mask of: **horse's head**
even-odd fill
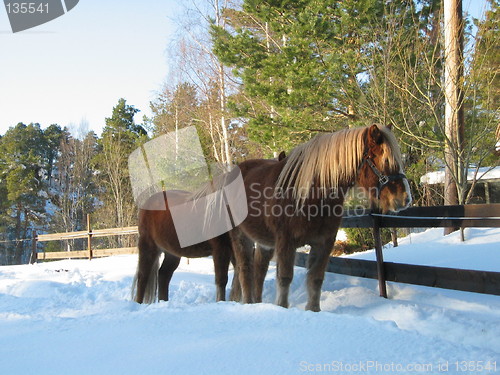
[[[369,197],[373,207],[379,209],[382,213],[386,213],[390,211],[396,212],[404,209],[408,207],[412,200],[409,184],[403,170],[403,166],[401,154],[399,147],[390,127],[383,127],[376,125],[372,125],[366,129],[364,136],[364,154],[359,168],[358,177],[358,184],[368,190]]]

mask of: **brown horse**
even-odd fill
[[[343,130],[335,133],[318,135],[308,142],[297,147],[282,161],[260,160],[247,160],[239,165],[245,185],[248,204],[248,217],[230,233],[234,252],[239,268],[243,302],[250,303],[260,300],[263,281],[271,253],[257,250],[255,260],[257,273],[252,272],[252,265],[248,262],[244,247],[249,240],[258,243],[262,248],[275,249],[277,258],[277,304],[288,308],[288,294],[293,275],[295,249],[309,243],[311,249],[308,261],[307,287],[308,291],[307,310],[319,311],[321,289],[328,260],[343,215],[343,204],[347,191],[356,184],[366,190],[373,207],[383,212],[396,211],[406,208],[412,202],[408,182],[403,172],[403,164],[398,144],[390,128],[373,125],[369,127]]]
[[[137,269],[133,285],[133,299],[139,303],[153,303],[157,299],[168,301],[169,284],[173,273],[178,267],[181,257],[195,258],[200,257],[212,256],[214,260],[216,288],[216,301],[225,300],[225,290],[228,279],[228,269],[232,254],[231,242],[228,233],[197,244],[181,248],[175,228],[168,202],[177,196],[180,200],[189,198],[191,194],[184,191],[170,191],[168,201],[165,193],[157,193],[150,198],[150,206],[164,204],[166,209],[159,210],[143,209],[139,210],[139,239],[138,243],[139,257]],[[158,266],[162,252],[164,257],[161,267]]]

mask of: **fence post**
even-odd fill
[[[32,249],[31,254],[30,263],[33,264],[37,262],[37,235],[36,230],[33,230],[32,235]]]
[[[380,296],[386,298],[387,298],[387,294],[385,272],[383,256],[382,247],[381,235],[380,231],[379,218],[375,216],[374,218],[373,233],[377,264],[377,270],[379,286]]]
[[[396,228],[391,228],[391,236],[393,244],[394,247],[398,247],[398,241],[397,232]]]
[[[88,242],[87,244],[89,256],[89,260],[92,260],[92,246],[91,242],[92,236],[92,231],[90,221],[90,214],[87,214],[87,219],[88,237]]]

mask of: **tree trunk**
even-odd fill
[[[226,112],[226,92],[225,73],[223,64],[219,62],[218,66],[219,96],[221,116],[220,121],[222,136],[222,161],[228,166],[232,165],[232,160],[229,145],[229,139],[227,126],[225,114]],[[216,25],[221,26],[220,10],[219,5],[219,1],[215,0],[214,7],[215,7]]]
[[[229,146],[229,139],[228,134],[225,114],[226,110],[226,101],[225,84],[224,69],[222,64],[219,64],[219,70],[220,100],[221,120],[220,118],[221,123],[223,150],[224,157],[223,158],[226,165],[228,166],[232,164],[231,156]]]
[[[459,192],[459,187],[464,186],[464,167],[462,161],[463,135],[464,131],[463,98],[463,92],[462,88],[463,78],[463,31],[462,0],[444,0],[445,57],[445,165],[444,200],[445,205],[451,205],[462,203]],[[445,228],[444,232],[445,236],[459,228]]]

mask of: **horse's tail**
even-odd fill
[[[139,300],[140,296],[138,289],[138,283],[139,275],[142,270],[140,268],[140,261],[139,263],[133,280],[132,291],[132,300],[141,303],[151,304],[157,302],[158,292],[158,276],[159,264],[160,256],[158,255],[155,259],[150,270],[147,280],[147,284],[142,292],[142,300]]]

